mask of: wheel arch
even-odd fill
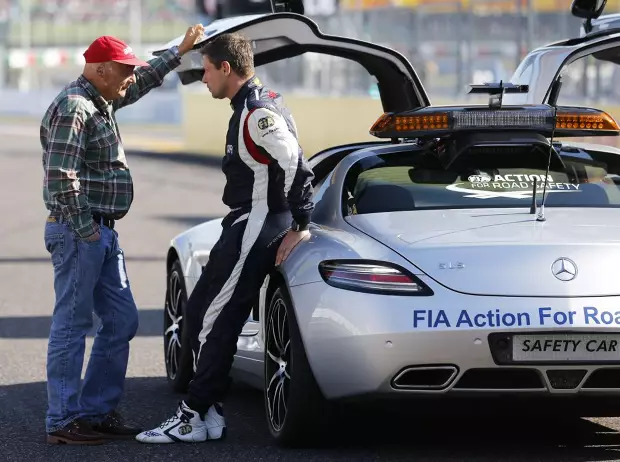
[[[269,275],[269,279],[265,295],[264,303],[265,303],[264,309],[265,315],[269,307],[271,299],[276,290],[281,287],[288,292],[290,298],[290,293],[286,279],[284,275],[280,269],[276,267]],[[263,318],[263,328],[264,326],[265,318]]]

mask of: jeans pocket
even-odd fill
[[[94,240],[88,240],[81,237],[76,233],[74,231],[75,238],[77,242],[89,247],[97,248],[98,247],[102,244],[104,237],[104,233],[105,227],[100,225],[99,230],[99,239],[92,241]]]
[[[58,267],[63,264],[64,260],[65,239],[65,235],[62,233],[50,233],[45,235],[45,246],[47,250],[50,254],[52,263],[54,267]]]

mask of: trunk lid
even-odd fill
[[[396,212],[348,216],[347,220],[351,225],[388,246],[403,256],[438,283],[452,290],[468,294],[496,296],[564,297],[620,296],[620,215],[616,209],[590,208],[546,208],[546,222],[536,222],[536,215],[529,214],[527,209],[481,209]]]

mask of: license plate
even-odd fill
[[[620,362],[620,334],[539,334],[535,335],[513,335],[512,348],[513,361],[527,362],[531,361],[550,362]]]

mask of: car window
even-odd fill
[[[358,214],[435,209],[529,207],[532,201],[533,187],[536,181],[538,204],[542,196],[548,155],[541,151],[529,156],[517,150],[511,153],[508,149],[506,154],[491,153],[463,154],[448,168],[444,168],[440,160],[431,153],[415,153],[383,155],[367,158],[350,169],[345,180],[343,207],[345,214]],[[546,207],[620,207],[620,156],[616,154],[587,152],[581,149],[573,149],[554,158],[547,179]]]

